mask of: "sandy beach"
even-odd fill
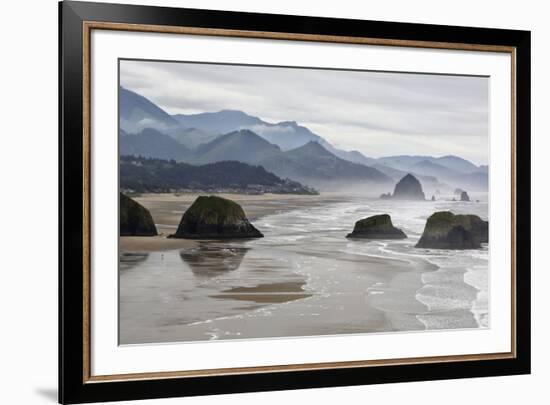
[[[120,237],[120,252],[131,251],[137,252],[148,251],[157,251],[190,248],[197,245],[195,241],[182,239],[170,239],[166,237],[175,232],[184,212],[195,200],[198,196],[206,194],[192,193],[179,194],[165,193],[143,194],[131,197],[148,209],[151,213],[159,234],[157,237]],[[243,207],[248,218],[252,222],[267,215],[271,215],[295,209],[325,204],[342,200],[337,193],[323,193],[323,195],[267,194],[260,195],[240,194],[214,194],[235,201]]]
[[[132,344],[180,342],[227,339],[242,339],[408,331],[451,328],[476,328],[487,324],[488,310],[482,289],[486,289],[487,249],[476,253],[456,252],[450,254],[414,248],[428,215],[438,209],[486,211],[486,205],[467,205],[457,202],[398,203],[334,193],[315,196],[283,195],[224,195],[242,205],[249,219],[264,233],[264,238],[249,240],[186,240],[165,238],[176,230],[182,214],[198,195],[151,194],[134,198],[149,209],[161,235],[154,237],[123,237],[120,241],[120,344]],[[379,212],[388,212],[407,234],[408,239],[392,241],[349,240],[345,238],[357,219]]]
[[[227,299],[246,301],[251,301],[257,303],[280,303],[309,297],[312,295],[304,293],[305,282],[296,281],[294,282],[286,282],[259,284],[253,287],[234,287],[223,291],[219,294],[211,295],[212,298]]]

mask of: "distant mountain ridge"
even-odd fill
[[[138,133],[147,128],[153,128],[161,131],[178,127],[178,122],[169,114],[146,98],[136,93],[121,87],[119,89],[119,103],[120,125],[121,129],[127,133]]]
[[[225,134],[231,132],[250,126],[262,124],[264,122],[256,117],[251,116],[241,111],[235,110],[223,110],[216,112],[206,112],[202,113],[185,115],[186,114],[177,114],[173,116],[182,126],[200,129],[208,133],[221,134]]]
[[[218,112],[208,112],[188,115],[178,114],[173,116],[181,125],[199,129],[208,133],[221,135],[244,129],[249,129],[267,141],[278,146],[283,150],[288,150],[296,148],[310,141],[316,141],[321,142],[322,138],[312,132],[307,128],[299,125],[293,121],[285,121],[277,123],[269,123],[258,118],[237,110],[222,110]]]
[[[434,187],[442,187],[446,183],[460,187],[486,190],[488,186],[488,167],[476,165],[465,159],[451,155],[439,157],[406,155],[371,158],[358,151],[346,151],[338,149],[306,127],[292,121],[270,123],[241,111],[228,109],[215,112],[170,115],[143,96],[121,87],[119,95],[120,101],[121,152],[132,155],[172,159],[197,164],[209,163],[224,160],[232,160],[261,165],[279,175],[290,175],[296,178],[323,178],[333,180],[345,175],[354,178],[368,178],[372,181],[395,181],[407,173],[412,173],[424,183]],[[300,162],[293,151],[313,142],[323,149],[309,148],[306,161]],[[362,173],[354,176],[350,167]],[[357,165],[353,166],[343,164],[340,160]],[[330,159],[326,157],[325,152],[331,153]],[[314,159],[313,153],[322,154]],[[241,130],[248,130],[235,136]],[[362,168],[367,167],[370,174]],[[156,133],[147,130],[154,129]]]
[[[247,130],[239,130],[221,136],[208,143],[199,145],[194,152],[194,156],[190,161],[195,164],[200,163],[212,163],[217,161],[234,160],[249,163],[258,163],[264,158],[276,154],[281,153],[281,149],[277,146],[270,143],[251,131]]]
[[[195,149],[193,158],[189,162],[196,164],[212,163],[217,161],[234,160],[252,164],[259,165],[281,177],[286,177],[309,183],[317,183],[325,181],[359,181],[379,183],[391,183],[392,179],[376,169],[347,161],[336,156],[317,142],[311,141],[295,149],[284,151],[277,146],[270,143],[253,132],[245,129],[233,132],[222,136],[207,144],[202,145]]]
[[[151,128],[147,128],[136,134],[130,135],[121,130],[119,138],[119,151],[120,155],[128,155],[159,158],[164,159],[184,160],[190,156],[191,152],[188,148],[181,144],[171,137]]]

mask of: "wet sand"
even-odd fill
[[[127,273],[122,274],[120,343],[125,344],[184,342],[238,338],[263,338],[308,336],[424,330],[424,326],[415,315],[426,312],[426,306],[414,299],[415,293],[422,285],[421,274],[434,269],[422,260],[414,263],[361,256],[345,259],[352,264],[344,275],[341,268],[333,266],[341,258],[335,257],[333,262],[318,258],[326,266],[318,276],[331,281],[337,292],[321,291],[308,287],[305,278],[297,274],[275,268],[270,272],[259,275],[252,260],[250,267],[244,266],[237,271],[245,274],[226,273],[222,278],[211,278],[212,282],[196,284],[192,287],[183,279],[184,275],[173,266],[168,266],[155,274],[145,267],[142,282],[134,283],[141,278],[133,276],[131,284],[124,282]],[[149,291],[151,279],[161,284],[162,295],[158,299],[154,297],[145,298],[138,292]],[[206,311],[207,315],[197,315]],[[271,279],[278,281],[264,282]],[[161,272],[164,276],[158,279]]]
[[[179,224],[182,215],[189,206],[201,195],[214,195],[232,200],[240,204],[243,208],[249,220],[254,221],[262,217],[287,211],[302,208],[321,205],[342,200],[338,193],[324,193],[320,195],[268,194],[259,195],[237,194],[219,194],[197,193],[174,194],[165,193],[161,194],[144,194],[134,198],[137,201],[149,209],[157,226],[160,233],[173,233]]]
[[[211,295],[211,298],[240,300],[245,301],[251,301],[259,304],[262,303],[277,303],[288,302],[294,300],[306,298],[313,296],[310,294],[306,294],[303,289],[306,283],[304,282],[297,281],[295,282],[282,282],[276,283],[260,284],[254,287],[235,287],[227,290],[223,290],[221,294]]]
[[[448,267],[449,253],[419,251],[414,249],[428,214],[437,207],[448,209],[444,202],[392,206],[392,202],[338,195],[305,196],[287,195],[223,195],[240,203],[249,218],[264,234],[265,238],[250,240],[208,240],[202,241],[167,239],[167,235],[174,232],[184,211],[199,194],[159,194],[139,196],[135,199],[150,209],[161,235],[151,238],[121,237],[119,344],[141,344],[233,339],[245,339],[415,331],[446,328],[478,328],[471,308],[479,290],[464,283],[465,268]],[[406,231],[409,239],[394,241],[349,240],[345,238],[357,219],[379,211],[391,213]],[[483,271],[484,259],[472,256],[470,263]],[[454,252],[456,264],[464,261],[463,252]],[[432,260],[447,266],[444,270]]]
[[[119,237],[119,246],[120,252],[139,252],[162,251],[183,249],[187,249],[195,247],[197,243],[196,241],[187,239],[175,239],[167,238],[167,234],[161,234],[153,237],[131,236]]]
[[[274,250],[267,239],[253,242],[241,241],[198,241],[167,238],[177,227],[183,213],[200,194],[148,194],[134,198],[150,210],[159,232],[157,237],[120,237],[121,265],[120,290],[120,344],[129,344],[213,340],[239,337],[256,338],[321,335],[425,329],[415,316],[426,311],[426,306],[415,299],[415,293],[422,285],[421,274],[434,269],[421,260],[413,264],[403,261],[384,259],[362,255],[336,254],[331,250],[334,241],[320,242],[310,250],[295,252],[294,242]],[[338,194],[314,196],[284,195],[252,195],[226,194],[221,196],[238,201],[252,222],[277,214],[339,202],[341,198]],[[304,259],[319,270],[317,276],[334,287],[334,291],[318,289],[314,279],[295,271]],[[342,262],[346,262],[346,269],[341,268]]]

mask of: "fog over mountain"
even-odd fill
[[[392,184],[410,172],[431,190],[459,187],[475,190],[486,190],[488,186],[488,166],[478,166],[459,156],[449,155],[438,157],[426,155],[403,155],[378,158],[369,157],[358,151],[347,151],[339,149],[305,126],[292,121],[271,123],[242,111],[231,110],[172,116],[146,98],[130,90],[120,88],[120,155],[167,159],[198,165],[227,161],[236,161],[260,166],[282,178],[288,178],[321,188],[341,186],[359,183]]]
[[[121,87],[119,90],[119,107],[120,123],[121,129],[129,133],[136,133],[146,128],[154,128],[162,130],[167,130],[178,126],[178,122],[171,116],[162,109],[144,97],[136,93]]]
[[[285,131],[302,132],[292,128],[293,122],[319,136],[338,149],[345,151],[358,151],[366,156],[377,157],[396,155],[425,155],[429,156],[458,155],[478,165],[487,164],[489,124],[488,97],[488,78],[444,75],[270,67],[195,63],[132,61],[126,61],[120,63],[120,82],[122,86],[147,98],[175,118],[192,115],[230,110],[243,112],[262,121],[251,120],[246,127],[268,140],[271,135],[281,138]],[[189,120],[184,126],[194,127]],[[284,150],[296,145],[284,145]],[[226,133],[236,129],[234,125]],[[222,128],[211,128],[215,132]]]

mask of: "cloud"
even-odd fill
[[[260,135],[272,135],[284,133],[291,133],[295,132],[293,127],[289,126],[268,126],[262,124],[256,125],[247,128],[254,132]]]
[[[295,121],[308,127],[334,144],[346,150],[357,149],[369,156],[394,155],[397,151],[408,154],[459,154],[478,163],[486,163],[488,156],[489,113],[488,108],[488,78],[478,77],[313,69],[138,61],[121,61],[121,85],[145,96],[170,113],[189,113],[227,109],[241,110],[270,122]]]

